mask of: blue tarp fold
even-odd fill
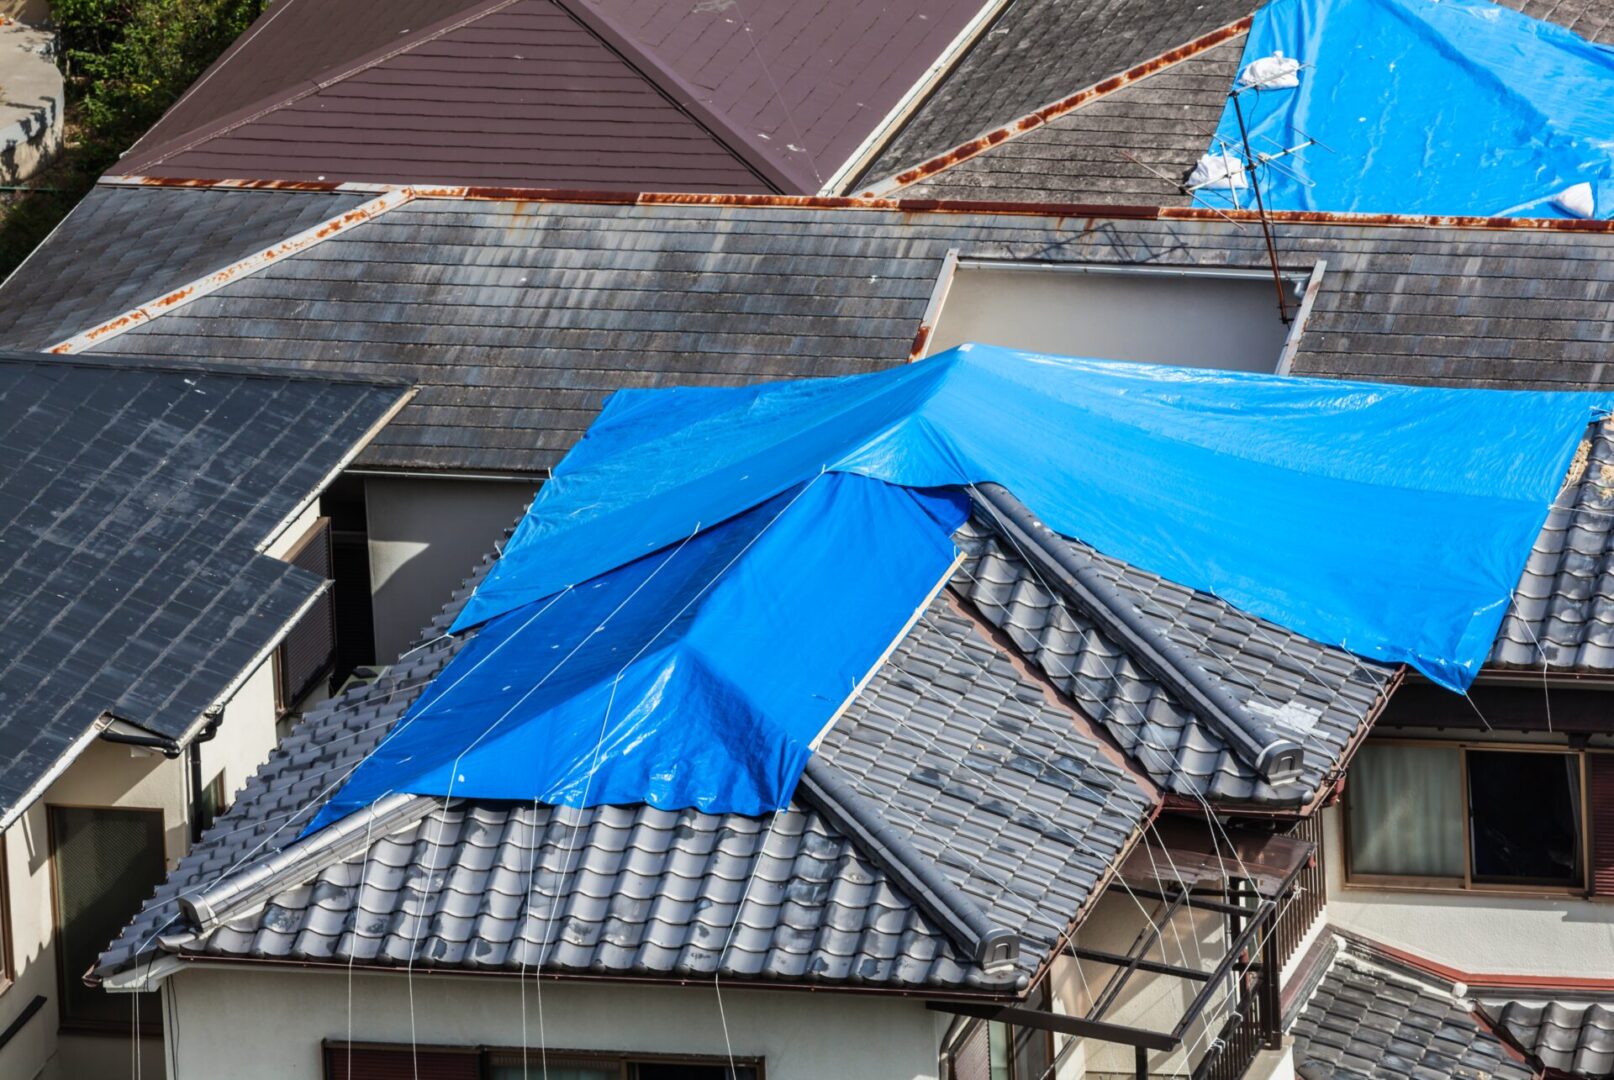
[[[1274,0],[1256,12],[1240,68],[1277,52],[1304,63],[1297,88],[1246,91],[1240,95],[1254,155],[1273,154],[1314,138],[1320,142],[1260,169],[1262,193],[1267,209],[1391,214],[1614,218],[1614,143],[1608,119],[1614,115],[1614,52],[1554,24],[1530,18],[1487,0]],[[1208,151],[1230,150],[1243,159],[1243,146],[1230,99]],[[1590,214],[1571,215],[1550,200],[1580,183],[1589,185]],[[1217,207],[1235,206],[1235,196],[1224,190],[1201,189],[1200,200]],[[1253,204],[1248,188],[1236,193],[1236,204],[1249,209]]]
[[[968,511],[959,493],[915,491],[848,474],[817,475],[713,528],[558,594],[500,614],[470,640],[310,826],[312,832],[392,791],[576,805],[647,803],[659,807],[762,814],[787,804],[815,740],[941,584],[957,553],[950,538]]]

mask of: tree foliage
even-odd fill
[[[0,279],[7,275],[93,185],[96,179],[148,130],[206,68],[261,12],[266,0],[51,0],[51,11],[61,38],[61,61],[67,80],[67,144],[57,161],[31,182],[34,191],[0,203]]]

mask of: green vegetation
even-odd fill
[[[29,182],[30,190],[0,203],[0,279],[18,265],[92,186],[96,178],[141,136],[225,48],[258,16],[266,0],[52,0],[51,9],[61,35],[61,62],[67,81],[66,145],[56,162]]]

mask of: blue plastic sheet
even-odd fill
[[[1487,655],[1509,597],[1588,422],[1607,413],[1614,395],[1410,387],[1062,358],[968,344],[930,359],[872,375],[741,388],[619,392],[541,492],[501,559],[455,624],[461,630],[668,546],[830,469],[923,489],[1000,482],[1057,531],[1181,584],[1207,591],[1306,636],[1376,659],[1409,663],[1446,687],[1466,688]],[[820,545],[810,533],[802,533],[804,558]]]
[[[1247,91],[1240,95],[1254,155],[1273,154],[1314,138],[1325,145],[1307,147],[1259,170],[1263,198],[1268,209],[1427,215],[1571,217],[1549,200],[1574,185],[1591,184],[1595,218],[1614,217],[1614,142],[1608,120],[1614,115],[1614,50],[1588,42],[1570,31],[1483,0],[1274,0],[1256,12],[1240,68],[1277,51],[1305,63],[1296,88]],[[1242,161],[1243,146],[1230,98],[1209,150],[1231,149]],[[1227,191],[1201,189],[1201,200],[1218,208],[1236,205]],[[1236,194],[1238,206],[1254,206],[1248,187]]]
[[[915,491],[848,474],[817,474],[737,516],[570,589],[499,614],[469,641],[310,826],[312,832],[392,791],[529,801],[560,805],[636,804],[759,815],[787,804],[816,739],[942,583],[957,553],[950,537],[967,515],[967,500],[957,492]]]

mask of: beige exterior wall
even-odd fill
[[[372,476],[365,479],[372,598],[377,662],[386,665],[411,646],[422,629],[521,514],[536,492],[536,483],[464,479],[389,478]]]
[[[39,24],[48,20],[50,14],[48,0],[0,0],[0,15],[31,24]]]
[[[159,752],[96,740],[4,834],[15,983],[0,996],[0,1030],[10,1023],[37,994],[46,997],[46,1005],[0,1053],[0,1078],[59,1080],[126,1075],[130,1057],[130,1033],[78,1034],[60,1032],[58,971],[47,806],[67,805],[160,810],[164,816],[166,857],[170,868],[188,850],[191,807],[187,758],[167,759]],[[203,784],[222,772],[232,799],[276,743],[272,666],[266,661],[247,679],[225,710],[217,737],[201,746]],[[162,1076],[162,1050],[158,1039],[143,1042],[143,1072],[150,1076]]]
[[[175,1009],[183,1036],[172,1052],[169,1075],[214,1080],[321,1080],[321,1042],[348,1038],[348,981],[341,972],[267,968],[212,968],[200,964],[175,974],[165,1002]],[[939,1046],[949,1018],[912,999],[889,996],[742,990],[727,984],[721,994],[734,1055],[764,1057],[767,1080],[929,1080],[937,1075]],[[726,1038],[712,986],[665,987],[544,980],[542,998],[546,1040],[552,1048],[723,1056]],[[413,978],[415,1035],[418,1044],[521,1047],[522,984],[510,978],[418,975]],[[409,985],[402,975],[358,973],[352,979],[352,1033],[354,1040],[410,1044]],[[524,981],[530,1045],[538,1046],[537,996],[531,980]]]
[[[1325,810],[1327,833],[1328,917],[1334,926],[1470,974],[1548,975],[1607,979],[1614,974],[1614,904],[1579,899],[1363,888],[1345,884],[1342,810]]]

